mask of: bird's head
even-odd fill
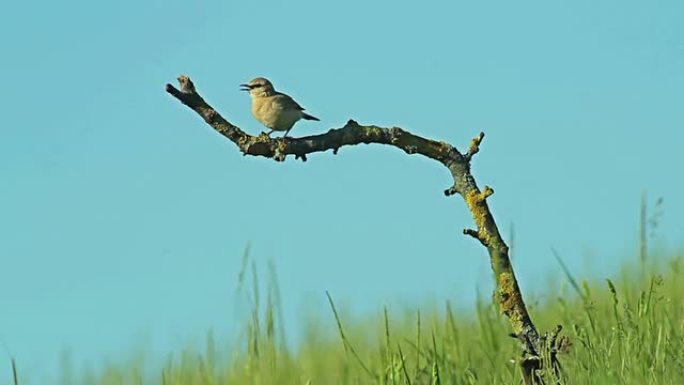
[[[274,93],[274,89],[272,83],[267,79],[262,77],[258,77],[245,84],[240,85],[242,91],[248,91],[252,97],[259,96],[267,96]]]

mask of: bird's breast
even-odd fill
[[[264,98],[254,98],[252,105],[252,113],[256,119],[268,128],[280,131],[289,130],[301,117],[301,111],[294,109],[288,108],[281,103],[275,98],[269,97]]]

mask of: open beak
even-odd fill
[[[242,91],[250,91],[251,87],[247,84],[240,84],[241,90]]]

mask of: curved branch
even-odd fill
[[[343,127],[330,130],[324,134],[295,138],[270,138],[263,133],[257,136],[249,135],[225,119],[217,112],[197,93],[193,84],[187,76],[181,75],[178,79],[181,87],[180,91],[170,84],[166,84],[166,91],[196,112],[211,126],[218,132],[233,142],[244,155],[262,156],[283,162],[288,154],[306,161],[307,154],[332,150],[335,155],[338,149],[344,146],[373,143],[394,146],[410,154],[419,154],[439,162],[448,168],[453,178],[453,185],[444,192],[447,196],[457,193],[463,197],[473,217],[477,230],[466,230],[464,233],[473,237],[483,244],[488,250],[497,285],[496,293],[501,311],[509,318],[513,332],[525,347],[531,343],[535,346],[539,344],[540,336],[529,316],[511,266],[507,246],[501,236],[486,201],[494,192],[490,187],[479,189],[470,171],[470,161],[479,150],[485,133],[481,133],[470,142],[469,150],[464,154],[448,143],[424,138],[397,127],[387,128],[370,125],[362,125],[350,119]],[[537,352],[530,348],[524,348],[526,354],[537,356]]]
[[[181,75],[178,79],[181,85],[180,91],[168,83],[165,90],[199,114],[210,125],[217,131],[237,145],[241,152],[246,155],[262,156],[280,161],[284,160],[286,155],[294,155],[299,158],[312,153],[332,150],[335,154],[341,146],[376,143],[390,145],[401,149],[410,154],[418,153],[447,165],[454,162],[465,163],[463,156],[450,144],[423,138],[396,127],[392,128],[383,128],[375,126],[362,126],[350,119],[344,127],[330,130],[325,134],[296,138],[286,137],[282,138],[270,138],[264,134],[256,136],[249,135],[225,119],[209,105],[204,100],[195,90],[194,86],[188,77]]]

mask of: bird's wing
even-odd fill
[[[283,107],[296,109],[302,111],[306,109],[301,106],[293,99],[288,95],[282,93],[278,93],[273,97],[277,98],[280,103],[282,103]]]

